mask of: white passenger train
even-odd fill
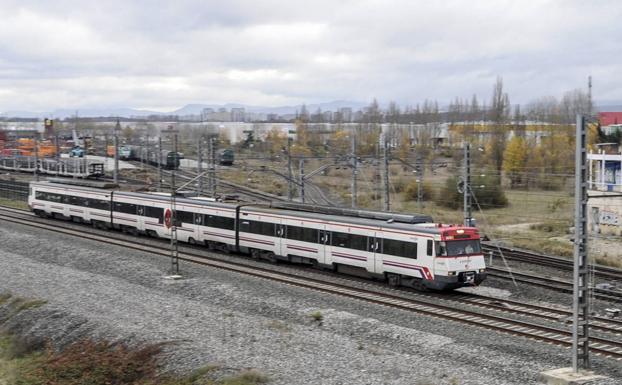
[[[280,204],[280,206],[215,202],[204,198],[176,198],[176,212],[172,214],[170,196],[158,193],[134,193],[47,182],[31,182],[28,204],[38,216],[52,217],[91,224],[95,227],[119,229],[131,233],[170,239],[172,221],[174,217],[179,241],[205,245],[213,249],[232,250],[249,254],[253,257],[313,264],[332,268],[364,271],[368,275],[385,279],[392,285],[411,286],[420,289],[449,289],[480,284],[486,278],[484,257],[480,247],[480,237],[476,228],[431,223],[431,217],[348,210],[340,210],[338,215],[323,207]]]

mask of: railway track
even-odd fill
[[[450,301],[458,301],[459,296],[440,301],[438,296],[406,296],[403,292],[388,293],[370,288],[355,287],[344,282],[334,282],[322,279],[308,277],[282,271],[214,258],[210,258],[190,250],[180,252],[180,259],[184,261],[274,281],[289,285],[310,289],[368,302],[465,324],[540,341],[565,347],[571,346],[571,333],[567,327],[553,327],[536,323],[531,321],[518,320],[495,314],[482,313],[452,305]],[[62,226],[59,222],[36,218],[31,214],[20,210],[0,208],[3,220],[32,227],[137,250],[169,258],[169,249],[161,242],[162,246],[148,245],[134,241],[118,239],[118,237]],[[610,335],[604,337],[591,337],[591,349],[592,353],[622,361],[622,341],[613,340]],[[514,303],[506,313],[526,312],[534,316],[538,313],[551,319],[555,317],[555,310],[538,308],[531,305]],[[610,334],[620,334],[622,326],[619,322],[598,319],[602,330]],[[489,298],[473,298],[469,299],[479,307],[507,309],[508,305],[502,305],[503,302],[491,303]]]
[[[284,201],[285,199],[279,196],[254,189],[221,179],[217,179],[217,184],[224,187],[228,188],[236,193],[247,197],[247,200],[255,202],[274,201]],[[199,175],[193,172],[181,169],[175,170],[175,175],[179,180],[183,181],[180,185],[197,177]],[[130,163],[134,164],[138,167],[143,167],[152,171],[158,172],[158,168],[152,165],[146,164],[136,161],[130,161]],[[162,175],[166,178],[163,183],[164,185],[169,186],[168,178],[170,178],[172,171],[165,169],[161,169]]]
[[[571,281],[547,276],[538,275],[531,273],[526,273],[512,270],[511,275],[509,270],[488,266],[487,269],[489,276],[528,284],[541,287],[560,292],[569,293],[573,293],[573,284]],[[622,290],[606,289],[595,287],[591,287],[591,292],[594,298],[606,301],[618,302],[622,302]]]
[[[573,271],[573,261],[566,258],[541,254],[505,247],[499,247],[486,243],[482,243],[482,249],[486,254],[493,253],[493,257],[501,257],[500,249],[506,259],[529,263],[537,265],[556,268],[567,271]],[[599,265],[594,265],[594,276],[607,280],[613,280],[622,282],[622,270],[611,267]]]

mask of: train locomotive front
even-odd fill
[[[445,227],[440,227],[437,239],[434,243],[435,247],[434,269],[435,275],[434,280],[430,282],[425,282],[428,288],[445,290],[478,285],[485,280],[486,276],[485,263],[484,255],[481,249],[480,238],[478,228],[458,226],[447,226]]]

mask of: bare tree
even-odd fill
[[[489,117],[491,121],[491,126],[490,151],[489,158],[492,164],[500,174],[503,166],[503,152],[504,154],[507,138],[507,123],[510,111],[509,95],[503,91],[503,81],[501,77],[498,77],[493,88],[493,92]]]

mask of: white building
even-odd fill
[[[588,164],[588,193],[589,197],[588,204],[588,228],[590,233],[597,234],[622,236],[622,156],[617,143],[604,143],[599,145],[599,150],[595,153],[590,152],[587,156]]]

